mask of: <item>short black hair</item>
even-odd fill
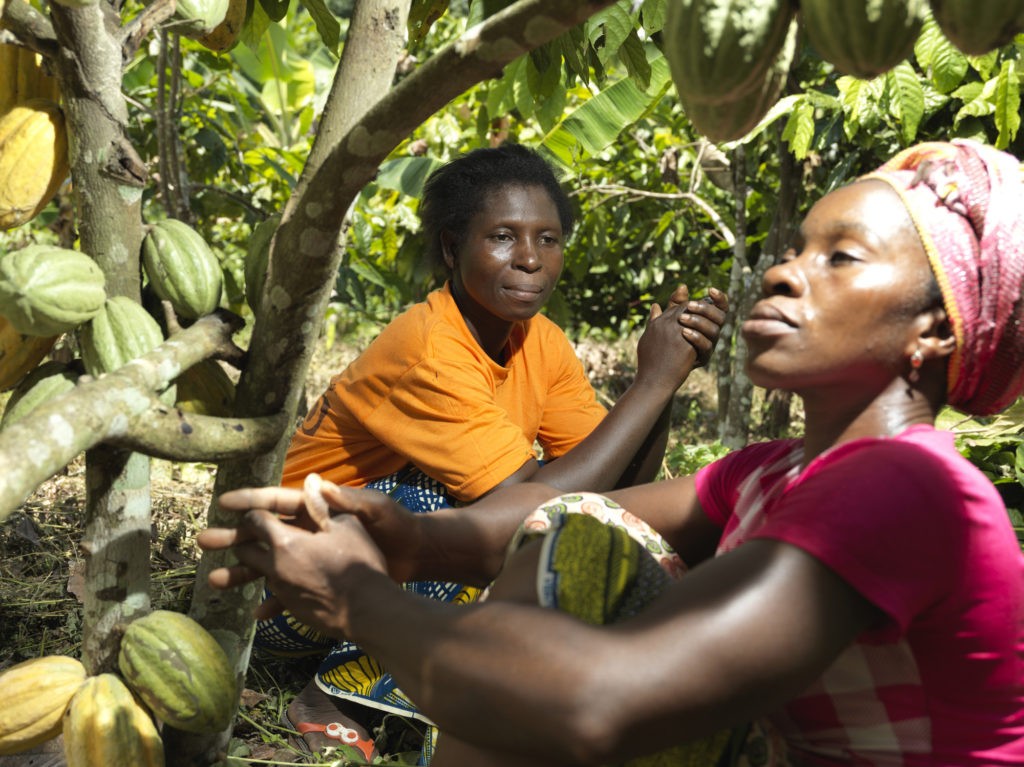
[[[449,162],[434,171],[425,183],[419,209],[426,245],[426,254],[432,266],[445,267],[441,242],[442,232],[450,232],[458,239],[462,238],[472,217],[482,210],[488,194],[493,190],[509,186],[538,186],[545,189],[556,206],[564,236],[569,235],[575,222],[571,200],[559,183],[549,163],[536,151],[519,144],[507,143],[495,148],[479,148]]]

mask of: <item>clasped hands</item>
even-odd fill
[[[647,326],[638,346],[638,369],[654,366],[665,365],[678,376],[681,371],[683,379],[692,368],[706,366],[716,344],[730,304],[725,293],[715,288],[710,288],[708,295],[702,299],[690,300],[687,285],[679,285],[670,296],[663,311],[658,304],[652,304]],[[683,360],[673,359],[672,353],[685,355]],[[688,343],[679,346],[679,337]]]

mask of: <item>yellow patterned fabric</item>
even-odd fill
[[[612,624],[639,613],[672,582],[684,576],[686,565],[656,531],[610,499],[590,492],[556,497],[527,516],[509,547],[510,555],[528,541],[542,539],[538,571],[538,601],[542,606],[566,612],[594,625]],[[609,767],[786,767],[784,743],[773,733],[757,723],[732,730],[723,730],[709,737]]]

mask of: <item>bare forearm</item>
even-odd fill
[[[362,583],[350,606],[348,636],[375,657],[384,659],[400,687],[445,733],[487,748],[541,758],[561,764],[593,764],[593,744],[586,744],[588,707],[579,684],[583,664],[569,657],[587,656],[587,637],[600,640],[592,629],[557,612],[503,603],[453,608],[398,592],[389,581]],[[558,663],[551,663],[551,644],[574,648],[573,652],[557,649]]]
[[[669,428],[671,420],[672,402],[670,401],[663,409],[644,442],[634,456],[633,460],[620,477],[616,484],[616,488],[623,488],[654,481],[663,463],[668,441]]]
[[[495,577],[503,564],[508,544],[525,517],[542,503],[559,494],[560,489],[532,481],[500,488],[468,507],[444,509],[415,517],[419,527],[415,574],[411,579],[451,580],[472,585],[487,585]]]
[[[807,687],[864,628],[880,618],[878,610],[823,565],[796,548],[774,542],[755,542],[727,557],[693,571],[638,616],[613,626],[594,627],[553,610],[499,601],[464,607],[431,603],[402,592],[381,576],[350,589],[344,633],[389,667],[400,687],[446,732],[478,746],[540,757],[559,764],[597,764],[615,762],[705,735],[771,711]],[[750,642],[751,630],[759,632],[757,642]],[[799,631],[778,628],[798,625]]]
[[[539,469],[531,480],[545,483],[564,491],[604,491],[621,486],[624,475],[630,476],[630,484],[652,480],[664,454],[672,397],[676,390],[665,386],[651,386],[635,381],[591,434],[567,454]]]

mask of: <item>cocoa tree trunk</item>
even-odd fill
[[[55,62],[68,126],[70,158],[82,251],[93,257],[105,273],[107,296],[123,295],[140,301],[139,254],[142,239],[141,200],[149,175],[127,137],[128,108],[120,88],[123,76],[121,43],[114,33],[121,27],[111,6],[103,2],[77,9],[52,4],[51,16],[59,50]],[[149,457],[106,446],[86,452],[86,526],[82,548],[85,566],[82,661],[92,673],[116,669],[116,642],[112,641],[118,625],[149,611],[149,532],[150,526]]]
[[[746,372],[747,346],[737,330],[739,321],[748,315],[751,308],[762,295],[762,283],[766,271],[778,258],[789,239],[796,212],[799,187],[799,167],[782,143],[781,134],[777,128],[775,143],[780,164],[780,184],[771,228],[756,259],[752,264],[745,242],[746,190],[745,164],[742,145],[736,148],[732,159],[736,207],[736,240],[729,289],[734,308],[729,325],[723,329],[723,338],[732,339],[732,355],[720,355],[718,369],[719,423],[719,438],[724,445],[735,449],[747,444],[750,436],[753,416],[753,385]]]
[[[746,345],[738,331],[739,322],[745,316],[752,278],[748,255],[746,235],[746,201],[747,191],[744,147],[740,144],[731,154],[732,184],[735,215],[735,240],[728,292],[733,310],[721,333],[732,353],[720,355],[717,380],[719,421],[719,440],[727,447],[738,448],[747,442],[747,418],[744,414],[749,412],[751,385],[745,374]]]

